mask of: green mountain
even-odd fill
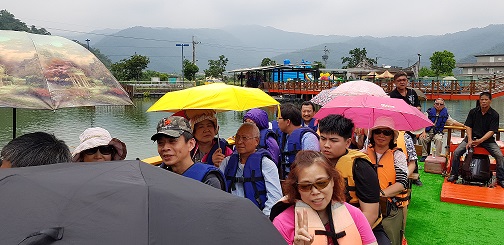
[[[185,59],[192,60],[192,39],[194,35],[196,43],[196,63],[202,71],[207,68],[209,59],[217,60],[219,55],[225,55],[229,60],[227,70],[258,66],[263,58],[268,57],[280,63],[287,58],[293,63],[298,63],[302,60],[313,61],[321,61],[325,46],[329,50],[327,68],[341,68],[341,57],[347,56],[350,50],[356,48],[366,48],[369,57],[378,60],[378,64],[406,67],[414,63],[419,59],[417,54],[421,54],[421,66],[430,66],[429,57],[436,51],[447,50],[455,54],[456,62],[474,62],[473,54],[492,53],[504,53],[504,25],[492,25],[482,28],[475,28],[464,31],[436,36],[432,35],[415,37],[395,36],[381,38],[366,36],[354,37],[334,35],[314,35],[282,31],[273,27],[251,26],[236,26],[219,29],[188,29],[133,27],[106,35],[92,45],[115,62],[135,54],[147,55],[151,61],[148,69],[164,72],[180,72],[182,60],[181,54],[182,49],[174,44],[181,43],[191,44],[183,50]]]

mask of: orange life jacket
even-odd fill
[[[333,243],[342,245],[347,244],[358,245],[362,244],[362,240],[360,234],[350,213],[343,203],[333,202],[331,206],[331,210],[334,227],[334,232],[338,238],[333,238]],[[319,233],[325,233],[326,230],[316,210],[314,210],[307,204],[300,200],[296,202],[295,211],[297,213],[298,210],[302,211],[303,209],[307,210],[308,218],[308,232],[311,234],[315,234],[312,245],[328,245],[328,240],[326,234],[316,234]],[[297,215],[295,215],[295,224],[298,224],[298,220]],[[297,234],[297,225],[296,225],[294,234]],[[315,232],[320,231],[322,232]]]
[[[338,170],[345,181],[346,187],[349,197],[347,197],[347,202],[355,206],[359,204],[359,200],[356,194],[355,182],[353,176],[353,168],[355,159],[360,158],[364,159],[371,162],[370,158],[364,153],[358,150],[348,149],[348,153],[340,157],[336,165],[336,169]],[[377,225],[381,223],[382,219],[381,213],[375,222],[372,226],[372,228],[376,227]]]
[[[360,158],[370,161],[370,159],[367,155],[362,152],[356,150],[348,149],[348,153],[340,157],[336,165],[336,168],[344,179],[346,183],[346,187],[348,192],[350,196],[350,201],[347,197],[347,202],[353,205],[358,204],[359,199],[357,198],[356,193],[355,186],[355,182],[353,178],[353,168],[355,159]]]
[[[382,155],[378,163],[376,159],[376,154],[373,147],[368,147],[367,154],[374,165],[378,176],[380,187],[382,190],[387,188],[387,187],[396,183],[396,173],[394,165],[394,152],[400,149],[399,148],[389,149]],[[390,201],[395,203],[398,207],[404,207],[408,205],[409,201],[408,195],[406,189],[400,193],[396,195],[394,199],[389,198]]]

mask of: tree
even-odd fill
[[[195,74],[199,71],[199,67],[197,65],[186,59],[185,59],[183,63],[183,66],[184,78],[188,80],[193,81],[195,80]]]
[[[120,81],[135,80],[140,80],[142,73],[143,69],[147,68],[150,61],[148,57],[140,55],[135,54],[128,59],[123,59],[120,61],[111,65],[111,71],[114,76]]]
[[[263,58],[261,62],[261,65],[259,66],[269,66],[276,65],[276,61],[269,59],[271,58],[265,57],[267,58]]]
[[[141,79],[143,81],[147,81],[151,80],[152,77],[159,77],[160,81],[168,81],[169,76],[167,73],[163,73],[155,71],[149,70],[147,70],[142,72]]]
[[[427,67],[421,67],[420,71],[419,72],[419,77],[423,77],[428,76],[426,77],[431,77],[435,76],[434,72],[430,69]]]
[[[222,75],[225,70],[228,60],[224,55],[220,55],[219,58],[219,60],[208,60],[208,62],[209,68],[206,70],[204,70],[205,76],[209,77],[222,78]]]
[[[361,61],[365,59],[371,64],[376,64],[376,60],[369,58],[367,58],[367,53],[366,48],[361,49],[359,48],[353,48],[355,49],[349,51],[350,57],[342,57],[342,64],[347,63],[347,65],[343,66],[343,69],[356,67]]]
[[[326,68],[326,67],[322,62],[318,61],[314,61],[313,63],[313,67],[315,68],[322,69]]]
[[[453,70],[455,67],[456,62],[454,56],[454,54],[446,50],[442,51],[438,51],[434,52],[432,56],[430,58],[431,65],[431,69],[434,73],[435,76],[449,76],[453,75]]]
[[[0,30],[6,30],[23,31],[36,34],[50,35],[52,34],[45,29],[44,28],[38,29],[33,25],[29,27],[23,22],[18,19],[15,18],[15,16],[6,10],[0,10]]]

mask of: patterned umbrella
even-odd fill
[[[104,65],[88,50],[81,45],[65,38],[56,36],[31,34],[24,32],[1,30],[0,35],[0,107],[8,107],[13,108],[13,135],[16,136],[16,108],[39,109],[45,109],[54,110],[60,108],[105,105],[133,105],[127,93]]]
[[[333,88],[320,91],[317,95],[313,97],[310,101],[318,105],[324,106],[326,104],[334,98],[337,97],[331,94],[331,92],[337,87],[333,87]]]

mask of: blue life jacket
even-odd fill
[[[312,118],[309,123],[308,126],[310,128],[315,132],[318,130],[318,125],[315,125],[316,119],[314,118]],[[306,125],[303,119],[302,121],[302,127],[306,127]]]
[[[295,156],[301,149],[302,151],[302,139],[305,133],[310,133],[314,134],[318,139],[320,137],[311,129],[307,127],[300,127],[292,132],[289,136],[286,141],[288,141],[286,143],[282,142],[282,145],[280,145],[282,153],[282,157],[281,162],[282,160],[283,165],[289,166],[294,162]],[[285,152],[285,143],[287,145],[287,149]]]
[[[436,109],[432,107],[432,108],[427,109],[428,117],[433,123],[435,122],[434,128],[434,132],[435,134],[439,133],[443,133],[444,127],[448,118],[448,113],[446,108],[443,108],[440,112],[438,117],[436,114]],[[425,129],[426,132],[429,132],[433,126],[430,126]],[[437,122],[436,120],[437,117]]]
[[[269,129],[263,129],[261,130],[260,131],[260,139],[258,147],[265,149],[267,149],[266,140],[271,137],[275,139],[278,143],[277,135],[273,130]]]
[[[226,191],[226,184],[224,176],[222,172],[217,168],[215,166],[202,163],[195,163],[185,171],[182,175],[183,176],[202,182],[208,174],[213,173],[218,177],[221,183],[222,190]],[[164,163],[161,163],[160,167],[167,170],[172,171],[170,167],[168,166],[163,162]]]
[[[235,152],[231,155],[225,170],[225,174],[227,190],[230,194],[235,188],[235,183],[243,183],[245,197],[251,201],[262,210],[264,209],[267,198],[266,183],[262,171],[262,161],[263,157],[267,157],[271,159],[269,152],[264,149],[259,149],[248,157],[243,170],[243,177],[235,177],[239,164],[239,154]]]
[[[271,120],[272,126],[272,130],[277,136],[277,138],[276,139],[279,146],[281,145],[282,138],[284,137],[285,133],[283,133],[280,129],[278,125],[278,121],[277,120],[273,120],[272,122]]]

